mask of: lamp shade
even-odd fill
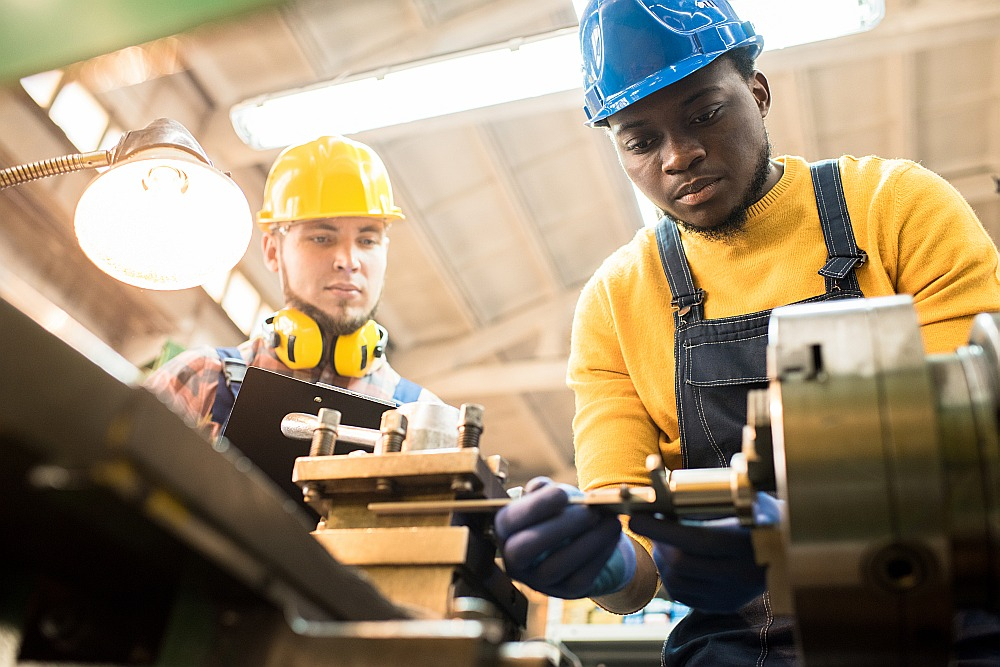
[[[245,195],[229,177],[185,150],[170,146],[158,145],[134,151],[91,182],[80,198],[75,213],[75,230],[80,246],[91,261],[114,278],[137,287],[160,290],[181,289],[200,285],[211,276],[232,268],[245,253],[252,233],[252,218]]]

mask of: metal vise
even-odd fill
[[[367,508],[371,502],[508,498],[504,485],[508,465],[500,456],[482,457],[478,445],[483,428],[483,406],[467,403],[459,409],[441,403],[411,403],[383,413],[380,431],[340,425],[340,412],[322,408],[317,416],[295,413],[287,416],[281,426],[286,436],[312,440],[310,456],[296,459],[292,479],[302,487],[305,500],[321,515],[314,536],[339,562],[360,568],[383,594],[398,605],[418,608],[435,618],[498,619],[504,624],[506,639],[516,639],[527,618],[527,600],[496,563],[491,516],[457,514],[453,509],[431,514],[373,513]],[[332,455],[337,438],[371,446],[373,453],[357,451],[346,455]]]

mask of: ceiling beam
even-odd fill
[[[490,125],[478,125],[475,131],[483,148],[482,161],[489,166],[487,175],[499,185],[507,204],[513,215],[507,218],[510,227],[520,238],[520,243],[526,254],[539,268],[540,281],[535,287],[541,297],[548,298],[557,295],[562,289],[555,264],[547,249],[547,245],[526,203],[523,193],[512,172],[511,167],[505,158],[506,154]]]
[[[512,458],[521,458],[537,462],[542,460],[555,474],[549,473],[554,479],[556,475],[568,477],[563,480],[576,484],[576,477],[572,454],[573,448],[571,434],[565,443],[560,443],[560,437],[546,428],[535,404],[524,396],[515,394],[510,397],[501,397],[501,401],[509,401],[511,409],[515,406],[517,416],[509,415],[519,421],[522,428],[526,428],[533,436],[529,442],[521,439],[508,441],[505,445]],[[491,414],[487,410],[486,419]],[[515,426],[513,430],[520,430]]]
[[[887,98],[892,101],[886,119],[888,139],[892,154],[904,156],[917,156],[921,154],[917,129],[920,119],[916,117],[921,107],[917,98],[919,84],[916,78],[915,56],[912,52],[892,53],[886,57],[885,84],[887,91]]]
[[[453,263],[444,259],[444,253],[427,229],[427,223],[422,216],[410,214],[407,218],[406,225],[423,251],[423,255],[441,278],[440,283],[443,289],[457,306],[456,310],[463,319],[462,325],[469,329],[475,328],[479,323],[473,314],[472,301],[461,287],[461,282],[453,267]],[[383,159],[392,178],[392,187],[395,203],[404,210],[418,210],[417,206],[410,206],[409,202],[415,201],[410,195],[402,170],[393,169],[390,156],[392,152],[384,142],[367,139],[365,142]],[[407,334],[404,327],[395,327],[401,330],[392,337],[402,350],[414,344],[413,338]]]
[[[1000,166],[995,163],[991,167],[980,165],[978,169],[981,173],[952,177],[945,176],[949,183],[954,186],[973,207],[985,203],[993,202],[999,199],[996,183],[993,178],[1000,174]]]
[[[790,143],[786,146],[781,146],[779,153],[801,155],[814,160],[821,152],[816,119],[814,97],[812,93],[811,80],[807,70],[794,70],[780,77],[780,100],[788,100],[788,104],[781,102],[782,108],[787,107],[790,111],[782,116],[782,130],[787,133]]]
[[[341,63],[341,76],[443,55],[456,51],[456,44],[460,50],[482,47],[483,38],[475,38],[479,43],[470,43],[470,36],[488,36],[486,45],[515,37],[520,37],[524,26],[534,23],[544,23],[561,10],[570,10],[570,3],[566,0],[504,0],[504,2],[490,2],[465,12],[455,18],[442,23],[427,26],[426,30],[417,31],[389,46],[382,44],[366,53],[355,54],[349,63]],[[570,22],[563,25],[551,26],[548,31],[573,26]],[[417,8],[418,13],[427,17],[428,11]]]
[[[567,358],[563,357],[555,359],[491,363],[461,368],[444,374],[434,376],[422,383],[433,387],[434,393],[446,401],[450,399],[460,399],[465,396],[489,396],[566,390],[566,380]]]
[[[1000,40],[996,40],[993,48],[994,56],[992,60],[992,92],[993,106],[992,117],[987,124],[986,130],[990,157],[994,171],[994,175],[1000,177]]]
[[[962,45],[972,41],[995,39],[1000,29],[1000,4],[993,0],[968,1],[970,2],[939,4],[889,13],[880,25],[868,32],[791,48],[765,52],[760,58],[764,72],[793,70],[827,65],[834,62],[840,65],[857,62],[869,62],[891,54],[910,53]]]
[[[532,307],[522,309],[516,314],[477,330],[463,337],[409,349],[394,350],[393,365],[405,375],[417,379],[431,378],[489,358],[504,350],[537,336],[543,331],[554,329],[566,332],[572,320],[572,312],[579,295],[577,290],[567,290]]]
[[[622,167],[612,143],[603,129],[593,128],[592,133],[606,135],[591,143],[594,169],[610,176],[602,180],[609,195],[607,199],[614,202],[627,202],[627,206],[619,206],[607,212],[609,224],[616,230],[615,236],[622,246],[632,239],[636,232],[643,227],[643,219],[634,192],[632,183],[625,173]],[[574,91],[577,98],[575,108],[579,110],[582,106],[582,92]]]

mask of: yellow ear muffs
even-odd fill
[[[352,334],[338,336],[334,344],[333,357],[334,370],[340,375],[352,377],[362,377],[374,370],[374,362],[383,356],[387,337],[387,331],[373,320],[369,320],[366,324]]]
[[[294,308],[284,308],[265,320],[265,327],[271,346],[275,348],[276,354],[285,365],[292,369],[307,369],[317,367],[323,359],[323,335],[317,323],[309,316]]]

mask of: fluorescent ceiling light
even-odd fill
[[[740,17],[753,23],[757,33],[763,36],[765,50],[780,49],[844,36],[870,30],[876,26],[884,16],[886,0],[824,0],[820,2],[801,0],[730,0],[731,5]]]
[[[251,147],[265,149],[285,146],[329,134],[349,134],[548,94],[580,87],[580,61],[575,28],[529,41],[524,41],[441,59],[370,73],[350,80],[325,83],[292,91],[263,96],[239,104],[231,110],[231,119],[240,138]]]
[[[332,134],[349,134],[581,88],[581,65],[576,28],[432,60],[413,63],[299,89],[257,97],[233,106],[230,115],[235,131],[246,144],[259,150],[277,148]],[[734,7],[744,19],[751,20],[765,39],[765,49],[776,49],[873,29],[884,15],[884,0],[825,0],[811,3],[800,0],[731,0]]]

